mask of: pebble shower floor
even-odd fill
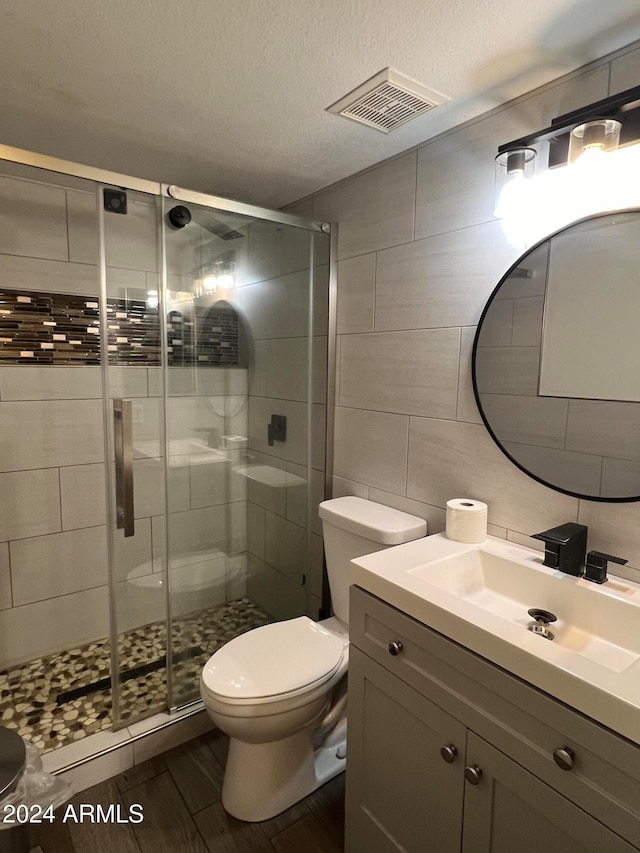
[[[97,682],[110,675],[110,640],[104,639],[36,659],[0,672],[0,725],[13,729],[44,753],[112,727],[111,688],[97,689],[83,696],[58,704],[57,698],[59,694]],[[192,649],[201,649],[200,653],[188,656],[173,665],[174,696],[179,705],[183,695],[186,700],[194,698],[194,685],[198,684],[201,668],[215,650],[234,637],[271,621],[269,617],[248,599],[238,599],[218,607],[174,620],[172,643],[177,656]],[[122,720],[137,719],[166,710],[166,665],[156,670],[122,682],[120,690],[121,716]],[[166,624],[159,622],[121,634],[118,640],[120,671],[142,667],[164,657],[166,653]]]

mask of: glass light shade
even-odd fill
[[[502,218],[505,198],[518,194],[521,182],[533,176],[535,172],[536,149],[523,147],[503,152],[497,155],[495,159],[495,198],[494,213],[498,218]]]
[[[218,279],[215,274],[209,274],[203,277],[202,282],[203,287],[206,292],[213,292],[217,289]]]
[[[225,272],[218,276],[217,283],[219,287],[226,289],[232,288],[235,284],[235,280],[233,274],[229,272]]]
[[[574,163],[583,158],[615,150],[619,144],[621,123],[614,119],[596,118],[574,128],[570,135],[569,154],[568,159],[570,163]]]

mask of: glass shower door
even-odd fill
[[[200,669],[217,648],[240,633],[260,625],[305,614],[317,618],[322,592],[322,541],[316,506],[324,496],[324,448],[328,237],[301,220],[301,226],[196,203],[103,187],[99,188],[103,283],[104,392],[109,446],[110,538],[114,716],[116,727],[161,710],[179,707],[198,699]]]
[[[152,195],[102,186],[98,188],[101,258],[102,298],[103,379],[108,447],[109,540],[112,644],[112,695],[115,728],[124,726],[131,720],[166,709],[167,592],[162,533],[166,511],[164,402],[159,299],[161,288],[162,257],[159,225],[161,200]]]
[[[313,289],[312,259],[313,235],[308,230],[188,202],[165,199],[167,358],[166,366],[169,505],[166,545],[168,551],[170,630],[170,706],[177,706],[198,698],[200,668],[217,648],[242,632],[271,621],[290,618],[306,613],[311,544],[310,510],[312,397],[311,393]]]

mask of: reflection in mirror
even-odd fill
[[[621,501],[640,500],[640,365],[640,345],[636,329],[640,308],[640,288],[637,283],[637,271],[640,267],[640,210],[588,218],[557,233],[524,254],[501,280],[486,306],[477,331],[473,356],[473,383],[479,409],[491,435],[506,455],[530,476],[559,491],[596,500]]]

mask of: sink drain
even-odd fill
[[[554,634],[547,628],[548,624],[557,621],[557,617],[552,612],[542,609],[536,608],[528,609],[528,614],[535,620],[527,626],[528,630],[547,639],[554,640]]]

